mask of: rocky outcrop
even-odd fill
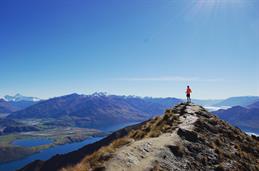
[[[24,171],[30,170],[41,171],[46,170],[53,171],[57,170],[68,171],[81,171],[85,170],[94,171],[104,170],[111,171],[115,170],[120,171],[165,170],[191,170],[233,170],[237,171],[242,170],[248,170],[255,171],[259,170],[259,140],[244,133],[239,129],[234,127],[218,118],[204,109],[203,107],[192,104],[188,104],[182,103],[171,109],[166,110],[165,114],[137,125],[120,130],[100,141],[89,145],[75,152],[66,155],[56,156],[46,162],[38,161],[31,164],[22,169]]]

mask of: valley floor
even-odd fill
[[[72,127],[68,127],[64,128],[60,127],[60,128],[49,129],[45,129],[41,131],[28,132],[20,133],[14,133],[0,136],[0,163],[7,162],[19,159],[40,151],[54,146],[59,145],[70,143],[83,141],[84,140],[88,137],[93,136],[98,136],[101,132],[97,130],[93,129],[80,128]],[[52,141],[52,143],[43,145],[35,146],[28,147],[15,145],[14,142],[17,140],[30,140],[33,139],[47,139]]]

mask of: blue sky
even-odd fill
[[[164,97],[171,96],[184,98],[184,89],[188,83],[192,88],[194,98],[210,99],[246,95],[259,95],[259,1],[255,0],[107,0],[43,0],[0,0],[0,71],[1,75],[0,96],[17,93],[44,98],[52,97],[76,92],[86,94],[103,91],[112,94]]]

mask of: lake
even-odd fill
[[[50,144],[52,143],[52,140],[46,139],[22,139],[20,140],[16,140],[11,144],[24,147],[31,147]]]
[[[68,144],[56,146],[42,151],[38,153],[36,153],[28,157],[16,161],[10,162],[3,164],[0,165],[0,171],[13,171],[22,167],[31,162],[35,160],[46,160],[57,154],[64,154],[78,149],[88,144],[90,144],[99,140],[103,138],[101,137],[91,137],[81,142]]]
[[[80,149],[81,148],[88,144],[90,144],[100,140],[105,137],[91,137],[81,142],[79,142],[68,144],[56,146],[42,151],[38,153],[36,153],[25,158],[18,160],[2,164],[0,164],[0,171],[14,171],[20,168],[21,168],[35,160],[47,160],[53,156],[57,154],[63,154]],[[25,146],[37,145],[43,143],[48,143],[50,142],[46,141],[48,139],[39,139],[39,142],[35,142],[38,140],[34,139],[29,139],[31,140],[19,140],[15,141],[15,144]],[[115,131],[124,127],[135,124],[137,123],[125,123],[123,124],[115,125],[109,126],[111,127],[103,128],[102,130],[110,132]]]

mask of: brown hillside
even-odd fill
[[[69,171],[99,171],[103,170],[112,171],[123,171],[170,170],[237,170],[235,171],[244,170],[259,171],[259,142],[256,137],[251,137],[244,133],[239,129],[232,126],[218,118],[204,109],[203,107],[192,104],[182,103],[171,109],[166,110],[165,114],[159,117],[154,118],[141,124],[123,129],[98,142],[87,146],[73,153],[55,157],[45,162],[39,161],[27,166],[21,170],[26,171],[30,170],[41,171],[47,170],[50,171],[54,170]]]

